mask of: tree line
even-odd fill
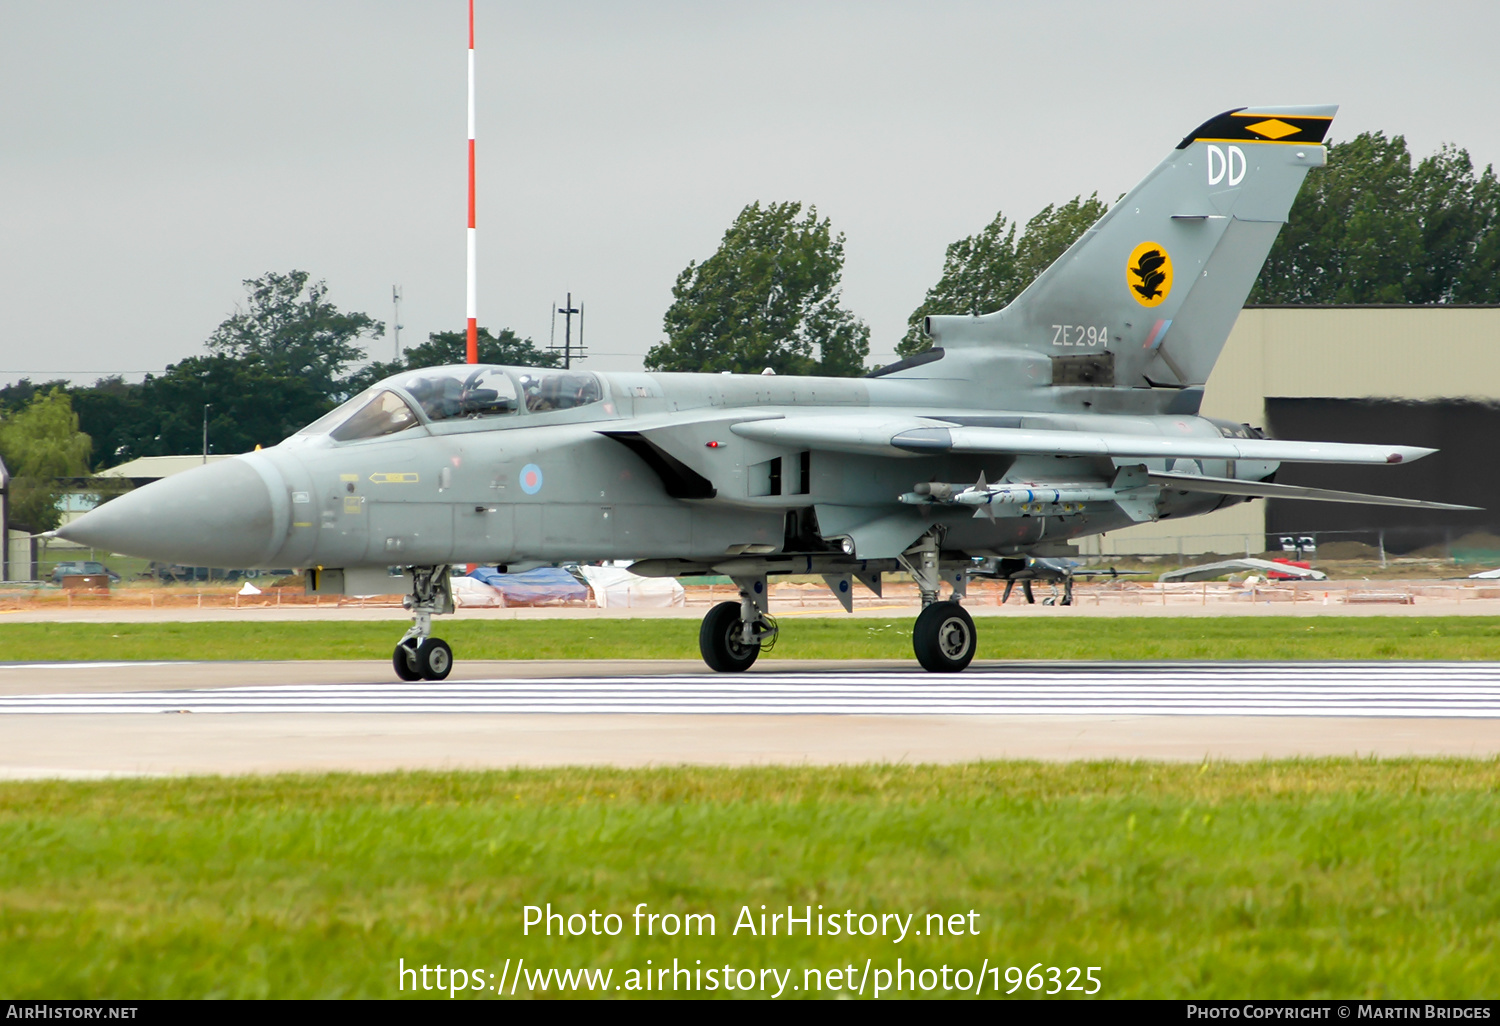
[[[137,384],[107,376],[88,386],[73,386],[64,380],[35,383],[26,378],[0,389],[0,454],[12,476],[12,523],[40,533],[59,524],[59,479],[85,479],[91,472],[142,457],[200,452],[206,418],[211,452],[236,453],[279,442],[378,380],[407,369],[465,361],[464,331],[431,332],[426,342],[404,350],[400,360],[367,363],[363,341],[383,335],[384,324],[364,313],[341,311],[327,299],[327,284],[295,269],[244,281],[247,301],[217,327],[205,342],[205,353],[187,357]],[[558,358],[506,328],[495,334],[483,328],[478,339],[481,361],[554,367]],[[93,481],[92,489],[107,493],[109,482]]]
[[[384,323],[364,313],[341,311],[327,300],[327,284],[297,269],[245,281],[246,301],[207,337],[204,353],[185,358],[137,384],[106,377],[87,387],[24,380],[0,389],[0,452],[14,476],[13,517],[36,531],[56,526],[54,481],[143,456],[197,452],[201,446],[205,405],[213,450],[233,453],[275,443],[376,381],[405,369],[464,361],[463,331],[436,332],[394,361],[368,363],[363,341],[383,335]],[[1265,304],[1500,303],[1500,186],[1490,165],[1477,172],[1467,151],[1447,144],[1431,156],[1415,161],[1403,137],[1374,132],[1331,145],[1327,166],[1312,170],[1248,300]],[[664,338],[644,357],[647,370],[859,376],[868,370],[870,327],[842,304],[845,237],[810,205],[755,202],[741,209],[713,254],[679,273],[663,321]],[[912,313],[896,351],[905,357],[928,347],[921,320],[930,314],[980,314],[1006,306],[1105,212],[1108,205],[1095,194],[1048,206],[1021,225],[1000,212],[978,232],[948,245],[939,278]],[[555,367],[556,356],[504,328],[480,333],[480,362]]]
[[[1250,304],[1412,304],[1500,302],[1500,193],[1492,166],[1477,171],[1467,151],[1448,144],[1424,159],[1414,160],[1403,137],[1367,132],[1329,147],[1328,165],[1311,171],[1249,297]],[[793,373],[860,374],[868,354],[869,327],[840,305],[844,237],[797,203],[746,206],[725,234],[718,251],[701,264],[691,262],[678,278],[663,325],[667,338],[646,355],[647,369]],[[928,314],[982,314],[1005,307],[1109,209],[1097,193],[1046,206],[1021,226],[1001,211],[982,230],[948,245],[939,278],[909,317],[907,331],[895,347],[899,356],[909,356],[931,346],[920,327]]]

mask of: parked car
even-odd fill
[[[216,581],[232,582],[245,578],[253,578],[264,572],[259,570],[248,570],[199,567],[153,562],[143,576],[148,579],[153,577],[164,583],[186,583]]]
[[[63,578],[69,576],[92,576],[103,575],[107,576],[112,584],[121,581],[120,575],[116,573],[97,561],[68,561],[58,563],[54,568],[51,579],[54,584],[60,584]]]

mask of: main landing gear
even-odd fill
[[[453,613],[454,606],[448,581],[449,566],[432,567],[408,567],[406,571],[411,574],[412,590],[402,604],[413,613],[413,623],[396,646],[393,655],[393,665],[396,675],[403,681],[429,680],[440,681],[449,676],[453,663],[452,649],[444,640],[430,636],[432,615]]]
[[[898,559],[917,584],[923,608],[914,625],[912,637],[914,652],[922,667],[930,672],[959,673],[971,663],[977,649],[977,632],[971,616],[959,605],[966,592],[967,579],[962,566],[950,566],[945,573],[939,561],[941,534],[937,529],[924,535],[915,545],[905,551]],[[946,577],[953,590],[949,601],[940,601],[940,587]]]
[[[921,611],[913,627],[913,647],[919,663],[929,672],[959,672],[966,668],[972,660],[977,646],[977,633],[972,619],[957,601],[933,602]]]
[[[741,672],[748,669],[763,651],[769,651],[774,645],[778,632],[777,626],[766,610],[768,594],[765,576],[750,578],[733,578],[740,591],[740,601],[726,601],[713,607],[702,622],[699,641],[702,657],[709,667],[718,672]]]
[[[965,594],[970,560],[941,562],[941,528],[934,528],[897,558],[899,565],[910,573],[918,585],[923,608],[914,625],[912,640],[917,660],[927,671],[949,673],[963,671],[972,661],[977,649],[977,632],[972,618],[959,603]],[[699,640],[702,657],[710,668],[719,672],[742,672],[752,666],[760,654],[773,646],[779,629],[767,612],[766,577],[762,576],[732,578],[739,589],[739,600],[722,603],[712,608],[702,622]],[[813,570],[809,559],[809,572],[821,572],[843,602],[848,597],[849,563],[830,565],[828,571]],[[861,577],[879,594],[879,571],[892,568],[888,562],[884,567],[862,564]],[[951,588],[951,598],[940,602],[941,590],[945,581]]]

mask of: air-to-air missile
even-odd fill
[[[1271,479],[1281,461],[1397,465],[1433,451],[1409,446],[1276,441],[1251,427],[1198,416],[1205,382],[1309,169],[1325,163],[1323,141],[1335,107],[1248,107],[1214,117],[1195,130],[1007,307],[987,315],[927,317],[931,348],[860,379],[670,373],[610,373],[466,365],[407,371],[382,381],[278,445],[174,476],[110,501],[57,531],[66,539],[109,551],[200,566],[306,568],[307,589],[324,595],[404,592],[414,623],[394,648],[393,669],[402,679],[444,679],[452,665],[452,650],[432,633],[432,616],[453,611],[450,568],[467,562],[516,569],[565,561],[634,560],[631,569],[645,576],[728,575],[740,597],[710,609],[699,630],[702,656],[715,671],[746,670],[779,630],[767,610],[767,578],[779,574],[821,574],[847,610],[856,579],[879,594],[882,573],[904,570],[917,582],[923,608],[912,631],[915,655],[929,671],[961,671],[975,655],[976,628],[961,604],[970,574],[1017,580],[1071,580],[1075,570],[1046,562],[1074,540],[1146,521],[1205,513],[1257,496],[1468,508],[1275,484]]]

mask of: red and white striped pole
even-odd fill
[[[474,0],[469,0],[468,9],[469,42],[468,47],[468,206],[467,239],[466,361],[471,364],[478,363],[477,330],[477,254],[475,160],[475,67],[474,44]]]

